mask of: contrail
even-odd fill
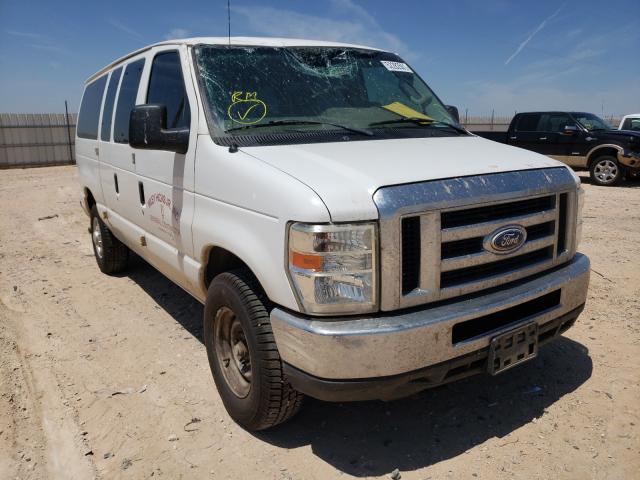
[[[539,32],[546,26],[547,22],[551,20],[558,15],[561,10],[565,5],[564,3],[550,16],[542,21],[534,31],[522,42],[511,56],[505,61],[505,65],[508,65],[523,49],[533,38]]]

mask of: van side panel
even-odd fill
[[[198,135],[195,183],[195,207],[193,227],[194,250],[197,260],[206,266],[207,256],[211,247],[221,247],[233,253],[249,266],[272,301],[288,308],[299,309],[286,274],[286,240],[288,219],[321,223],[330,221],[329,213],[319,197],[308,187],[287,174],[243,152],[230,153],[229,149],[215,144],[209,135]],[[290,202],[295,197],[297,202]]]

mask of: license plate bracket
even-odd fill
[[[513,367],[530,360],[536,357],[538,352],[538,326],[536,322],[531,322],[522,326],[504,333],[493,338],[490,344],[488,359],[488,373],[492,375],[496,375]]]

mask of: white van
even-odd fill
[[[585,305],[589,274],[589,259],[575,251],[580,241],[582,192],[579,180],[569,168],[545,156],[476,137],[459,126],[455,108],[446,106],[398,55],[368,47],[303,40],[252,38],[198,38],[154,44],[113,62],[87,80],[79,114],[76,143],[84,209],[89,216],[97,265],[107,274],[124,271],[131,249],[204,304],[204,339],[214,379],[229,415],[248,429],[265,429],[287,420],[299,409],[304,394],[328,401],[393,399],[477,373],[497,374],[535,357],[539,346],[561,334],[573,324]]]

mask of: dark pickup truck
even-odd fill
[[[598,185],[609,186],[619,183],[625,176],[636,178],[640,175],[640,132],[634,131],[616,130],[594,114],[579,112],[554,112],[535,112],[519,113],[514,116],[507,132],[473,132],[478,136],[530,150],[549,156],[566,164],[577,170],[589,170],[593,182]]]

